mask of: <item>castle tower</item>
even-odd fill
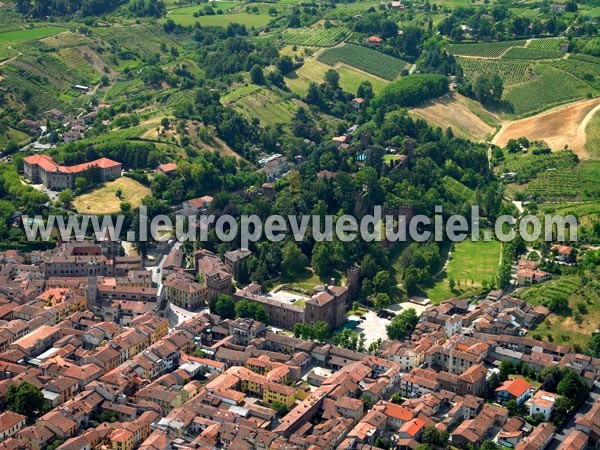
[[[347,278],[346,282],[348,290],[348,294],[349,300],[353,300],[357,298],[360,288],[360,277],[361,273],[359,265],[354,265],[347,269]]]
[[[415,142],[413,139],[409,138],[404,141],[404,145],[406,153],[408,159],[414,159]]]
[[[99,267],[96,261],[92,261],[88,263],[88,283],[86,297],[87,297],[86,302],[88,310],[94,311],[94,309],[97,305],[98,289],[98,282],[97,278],[99,269]]]

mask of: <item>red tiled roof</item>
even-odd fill
[[[37,165],[46,171],[59,171],[67,173],[79,173],[88,170],[90,167],[95,166],[102,169],[106,169],[120,165],[120,163],[104,157],[96,160],[72,166],[59,166],[50,156],[43,154],[34,155],[24,158],[24,162],[31,165]]]
[[[400,428],[399,433],[405,433],[411,436],[416,436],[425,426],[425,422],[419,418],[415,418],[406,423]]]
[[[5,432],[26,419],[26,416],[10,411],[6,411],[0,415],[0,432]]]
[[[173,171],[177,169],[177,165],[174,163],[166,163],[168,164],[163,164],[158,167],[160,171],[167,172]]]
[[[516,379],[510,380],[505,381],[502,386],[496,389],[496,392],[503,391],[507,391],[511,395],[517,398],[522,396],[526,391],[532,388],[531,384],[521,377],[517,377]]]
[[[34,155],[24,158],[24,162],[31,165],[38,165],[46,171],[56,171],[59,166],[58,166],[50,156],[43,154],[37,154],[39,155]]]

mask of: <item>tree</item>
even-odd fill
[[[587,385],[580,375],[568,368],[563,368],[563,375],[561,380],[557,386],[556,392],[560,395],[573,400],[577,405],[587,397],[589,390]]]
[[[508,380],[509,375],[513,374],[514,372],[514,367],[511,361],[509,360],[505,360],[500,363],[499,372],[499,378],[501,382]]]
[[[277,67],[280,72],[284,75],[286,75],[292,71],[294,70],[294,65],[293,61],[290,56],[285,55],[280,58],[277,62]]]
[[[484,441],[480,448],[480,450],[496,450],[500,449],[500,446],[494,442],[490,440],[485,440],[487,441]]]
[[[400,393],[394,393],[391,397],[391,402],[396,404],[401,405],[404,403],[406,399],[403,397],[402,397]]]
[[[569,0],[565,5],[565,11],[568,12],[576,12],[578,8],[577,4],[575,0]]]
[[[279,415],[283,416],[289,412],[289,408],[283,403],[276,401],[275,401],[271,404],[271,408],[275,410]]]
[[[441,444],[440,434],[438,430],[433,426],[428,426],[423,429],[421,438],[421,442],[431,445],[435,447]]]
[[[81,177],[75,177],[75,186],[76,192],[81,193],[87,189],[89,185],[89,182],[87,178],[79,176]]]
[[[261,67],[257,64],[255,64],[250,70],[250,76],[252,83],[259,85],[263,85],[266,84],[264,73]]]
[[[492,372],[492,373],[486,382],[487,398],[491,400],[496,398],[496,389],[501,386],[502,383],[499,376],[497,372]]]
[[[19,148],[18,144],[12,140],[9,140],[6,145],[5,150],[5,154],[12,154],[18,152]]]
[[[363,98],[367,103],[367,105],[370,101],[374,96],[373,88],[371,82],[369,81],[362,81],[357,90],[357,97]]]
[[[65,189],[58,194],[58,199],[66,208],[70,205],[73,200],[73,194],[71,190],[69,189]]]
[[[9,387],[5,399],[5,405],[8,410],[27,416],[30,423],[44,411],[45,402],[44,397],[41,391],[31,384],[27,382],[23,382],[17,386],[13,385]]]
[[[417,324],[419,319],[416,312],[413,308],[409,308],[394,317],[391,322],[386,327],[387,334],[390,339],[404,339],[409,337],[412,333]]]
[[[519,414],[519,407],[517,401],[514,399],[510,399],[506,404],[506,408],[511,416],[514,416]]]
[[[234,319],[236,314],[235,305],[232,298],[228,295],[220,294],[210,302],[210,309],[211,313],[218,315],[224,319]]]
[[[268,315],[265,310],[263,305],[246,300],[239,300],[235,305],[235,317],[250,318],[264,323],[268,323]]]
[[[331,273],[332,267],[334,261],[332,260],[333,252],[328,247],[327,242],[318,242],[314,247],[312,256],[311,265],[319,276],[323,278],[328,274]]]
[[[373,404],[373,403],[370,397],[366,395],[364,395],[359,399],[363,402],[364,408],[365,412],[366,411],[370,410]]]
[[[374,298],[373,301],[375,307],[381,310],[386,308],[390,306],[392,303],[392,301],[388,294],[384,293],[377,293]]]
[[[313,82],[309,83],[309,84],[305,98],[306,103],[316,105],[321,105],[322,101],[320,93],[317,84]]]
[[[330,86],[335,89],[339,88],[339,84],[340,76],[338,72],[336,70],[332,69],[328,69],[325,74],[324,77],[325,82]]]
[[[475,94],[481,103],[487,104],[492,103],[496,103],[500,101],[503,93],[503,82],[498,74],[491,75],[493,76],[482,75],[475,81],[474,88]]]
[[[554,425],[558,428],[562,428],[567,423],[569,415],[573,407],[573,401],[563,396],[559,396],[554,402],[552,416],[551,420]]]
[[[593,356],[597,358],[600,357],[600,334],[598,333],[594,333],[596,334],[593,334],[588,344],[588,347]]]
[[[331,337],[331,330],[329,326],[326,322],[322,321],[316,321],[312,327],[313,337],[316,341],[323,342]]]
[[[282,258],[281,269],[284,276],[291,278],[303,272],[308,264],[308,259],[301,251],[297,245],[292,242],[288,242],[283,248],[282,253]]]
[[[377,272],[373,280],[373,287],[375,292],[382,293],[389,293],[391,284],[390,279],[390,275],[388,271],[384,270]]]

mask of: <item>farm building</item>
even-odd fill
[[[371,36],[367,38],[367,43],[370,45],[376,46],[380,46],[383,41],[383,40],[381,37],[377,36]]]

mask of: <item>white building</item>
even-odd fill
[[[540,390],[530,399],[529,403],[530,415],[535,416],[539,414],[544,414],[544,421],[549,421],[551,417],[554,407],[555,400],[558,396],[556,394],[541,390]]]

